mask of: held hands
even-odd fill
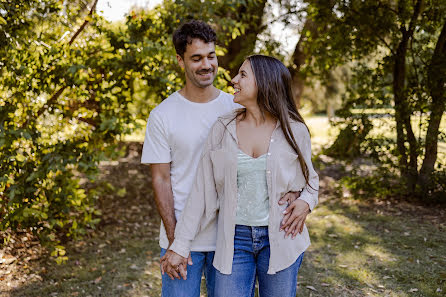
[[[160,265],[162,274],[167,273],[169,277],[173,280],[175,278],[180,279],[180,275],[185,281],[187,278],[187,265],[193,265],[190,253],[188,258],[185,258],[171,250],[167,250],[165,254],[160,260]]]
[[[292,234],[292,239],[299,233],[303,231],[304,224],[307,216],[310,211],[308,203],[302,200],[299,200],[300,194],[299,192],[289,192],[280,199],[278,203],[282,205],[286,203],[289,204],[284,212],[284,216],[281,223],[280,231],[285,231],[285,238]]]

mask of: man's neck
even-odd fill
[[[219,96],[220,92],[220,90],[216,88],[212,85],[205,88],[200,88],[192,85],[186,84],[184,88],[179,91],[180,94],[188,100],[197,103],[206,103],[211,101],[215,99]]]

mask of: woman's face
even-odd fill
[[[255,77],[250,64],[249,60],[245,60],[241,67],[240,66],[239,72],[231,81],[233,85],[235,90],[234,95],[234,102],[245,106],[253,104],[257,104],[257,93],[258,89],[256,84]]]

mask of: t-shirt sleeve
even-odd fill
[[[142,152],[141,163],[146,164],[167,163],[171,163],[171,149],[168,141],[168,137],[167,128],[160,115],[152,110],[148,119],[146,128],[145,137],[143,148]]]

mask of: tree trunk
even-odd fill
[[[418,0],[415,6],[408,30],[403,23],[400,29],[402,34],[402,38],[394,56],[393,83],[393,90],[395,106],[395,115],[397,135],[397,147],[400,155],[399,164],[402,175],[409,187],[409,191],[413,191],[418,177],[417,159],[418,155],[418,144],[412,129],[411,122],[411,114],[408,101],[405,93],[406,67],[406,57],[408,49],[408,45],[410,40],[413,36],[415,24],[421,12],[423,1]],[[409,156],[406,149],[406,140],[409,145]]]
[[[305,63],[306,58],[305,51],[305,47],[308,42],[307,32],[316,39],[318,34],[317,31],[317,27],[311,18],[307,18],[305,22],[298,42],[293,53],[292,58],[292,64],[289,68],[292,78],[292,85],[294,100],[298,108],[300,107],[300,103],[302,95],[304,88],[304,81],[305,79],[300,72],[301,68]]]
[[[421,170],[420,171],[419,184],[423,189],[429,181],[431,173],[434,171],[434,167],[437,157],[438,140],[439,128],[444,111],[446,107],[446,96],[445,92],[446,80],[446,24],[445,22],[439,37],[430,63],[428,75],[428,86],[432,99],[432,103],[430,109],[431,112],[426,136],[425,147],[425,154]]]
[[[302,74],[301,71],[302,66],[305,64],[307,58],[306,54],[309,40],[309,35],[312,40],[316,40],[320,34],[325,32],[326,28],[318,26],[311,17],[307,16],[302,30],[300,36],[299,40],[296,46],[292,56],[292,63],[289,68],[292,78],[292,85],[294,100],[298,108],[300,107],[300,103],[304,88],[304,84],[305,78]],[[328,14],[332,13],[335,1],[331,0],[327,0],[327,8]],[[310,1],[305,1],[311,4],[312,0]]]
[[[238,72],[239,68],[247,55],[252,54],[257,40],[257,36],[261,33],[264,27],[262,25],[264,10],[266,4],[266,0],[255,1],[253,5],[247,5],[241,6],[237,15],[239,16],[239,21],[243,21],[248,27],[245,29],[245,33],[231,40],[227,48],[227,53],[223,56],[219,56],[219,64],[230,72],[231,77],[234,77]]]

